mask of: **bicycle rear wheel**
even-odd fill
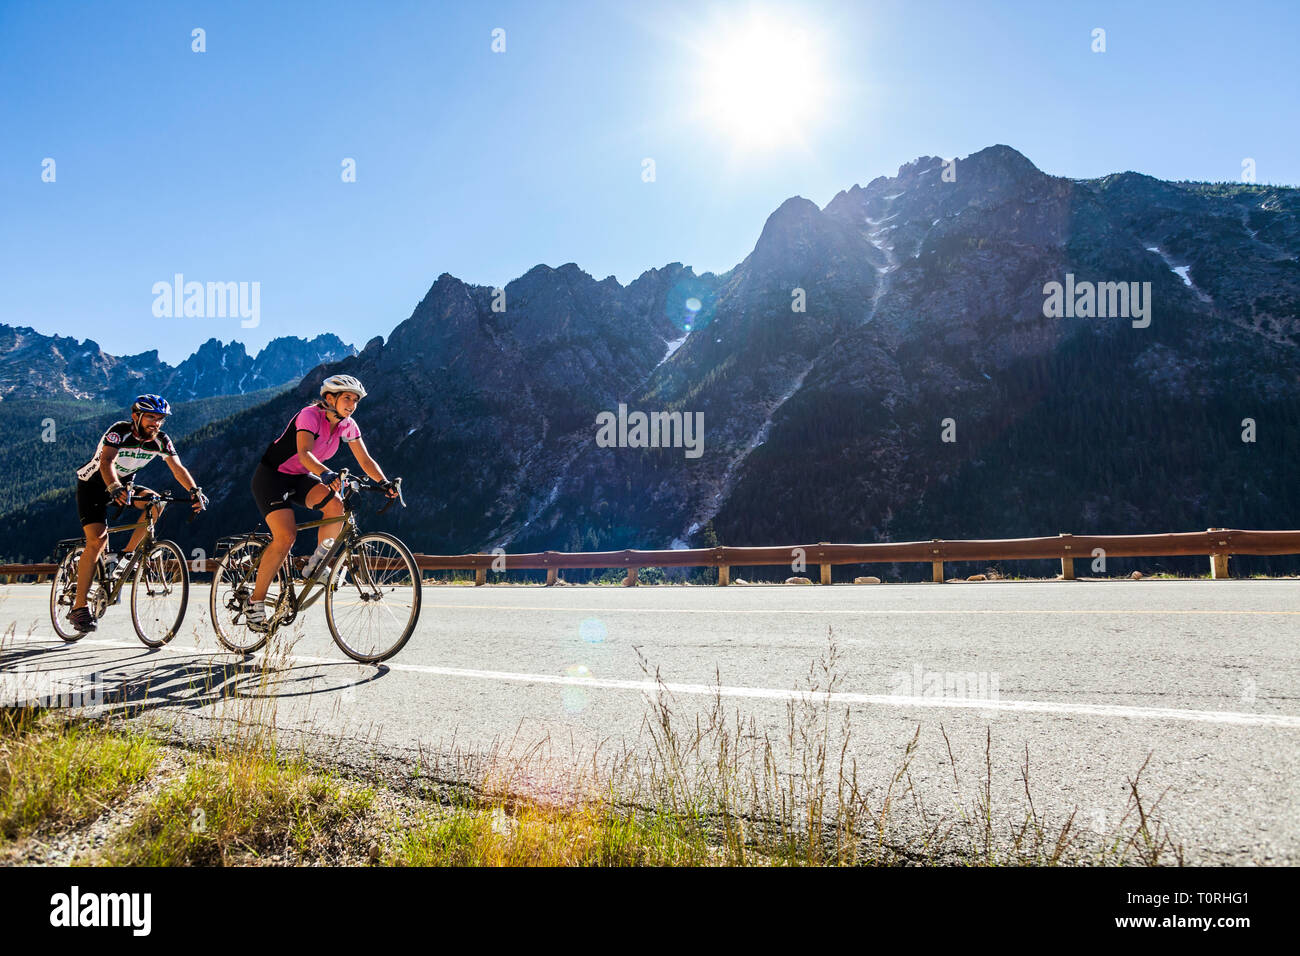
[[[55,633],[67,643],[72,643],[83,637],[86,632],[77,631],[68,619],[75,599],[77,584],[77,567],[84,550],[84,546],[72,549],[65,554],[53,576],[50,597],[50,608],[51,620]],[[91,588],[96,586],[93,578]]]
[[[418,622],[421,603],[421,576],[413,555],[399,539],[387,533],[369,533],[359,537],[336,558],[327,580],[325,602],[327,624],[338,646],[352,659],[365,663],[376,663],[395,655],[408,641]]]
[[[160,648],[174,638],[182,623],[188,602],[189,580],[188,567],[183,553],[178,545],[168,540],[155,543],[135,569],[131,598],[132,621],[140,639],[147,647]]]
[[[248,601],[254,589],[258,567],[266,542],[250,538],[231,547],[222,558],[214,575],[210,593],[210,607],[211,619],[220,643],[229,650],[237,653],[252,654],[262,647],[270,637],[270,631],[256,631],[246,625]],[[273,579],[266,595],[268,607],[275,608],[286,600],[290,584],[283,565]]]

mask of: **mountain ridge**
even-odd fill
[[[254,356],[249,356],[243,343],[236,341],[224,344],[213,336],[175,367],[160,360],[156,349],[118,357],[104,351],[95,340],[40,333],[30,326],[13,326],[0,323],[0,400],[56,396],[124,402],[141,392],[155,392],[176,401],[255,392],[299,378],[321,361],[331,361],[357,351],[333,333],[323,333],[308,341],[292,335],[273,339]]]
[[[420,551],[450,553],[508,546],[512,550],[650,548],[715,540],[737,545],[824,540],[860,540],[1300,525],[1300,493],[1286,477],[1300,449],[1300,266],[1300,191],[1284,187],[1147,182],[1121,173],[1084,181],[1049,175],[1009,146],[994,145],[954,162],[926,156],[838,193],[824,206],[791,196],[769,216],[750,254],[725,274],[699,273],[679,262],[648,270],[624,287],[611,276],[598,281],[575,264],[537,265],[498,291],[442,274],[386,340],[376,336],[360,353],[319,365],[286,393],[195,434],[187,458],[223,462],[208,490],[220,504],[193,531],[213,538],[256,522],[244,475],[268,440],[333,371],[358,375],[370,391],[357,416],[370,449],[390,474],[403,474],[411,509],[382,519]],[[676,448],[600,448],[595,441],[595,416],[622,403],[633,409],[701,413],[706,429],[705,453],[695,460]],[[1044,314],[1044,289],[1071,274],[1083,281],[1150,282],[1155,319],[1140,330],[1124,315],[1057,319]],[[1239,422],[1248,415],[1268,424],[1260,443],[1241,443]],[[942,422],[954,420],[956,441],[943,441]]]

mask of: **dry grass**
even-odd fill
[[[672,696],[658,673],[653,674],[657,691],[643,722],[641,747],[625,747],[604,758],[556,758],[546,739],[517,752],[511,743],[486,755],[456,751],[429,767],[433,780],[472,782],[443,788],[440,811],[399,832],[384,862],[406,865],[942,865],[1181,864],[1184,855],[1158,814],[1162,797],[1149,802],[1143,777],[1150,757],[1128,782],[1129,803],[1120,821],[1102,835],[1079,825],[1077,809],[1053,820],[1035,806],[1027,747],[1018,774],[1024,798],[1019,807],[996,807],[992,731],[987,730],[980,777],[963,781],[946,730],[939,728],[950,760],[953,799],[941,806],[928,806],[912,774],[921,744],[921,726],[904,742],[894,771],[865,782],[851,753],[852,729],[849,710],[838,713],[830,702],[838,684],[838,654],[832,638],[822,659],[811,667],[800,695],[788,704],[783,730],[775,738],[739,712],[727,715],[718,692],[705,712],[679,719]]]

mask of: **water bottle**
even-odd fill
[[[321,566],[327,554],[334,544],[334,538],[327,538],[322,540],[309,559],[304,571],[304,579],[309,580],[314,579]]]

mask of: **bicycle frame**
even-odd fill
[[[120,595],[127,580],[131,578],[142,553],[147,554],[155,542],[154,534],[156,521],[152,516],[153,505],[142,510],[140,520],[132,524],[106,528],[106,537],[122,531],[136,531],[143,528],[147,532],[133,551],[115,582],[103,560],[102,554],[96,561],[95,576],[99,578],[101,587],[105,590],[106,602],[113,605],[120,603]]]
[[[333,544],[310,579],[305,580],[300,590],[294,587],[291,564],[292,556],[287,554],[282,566],[288,571],[288,586],[286,590],[290,612],[294,616],[315,604],[325,592],[323,582],[328,576],[338,555],[360,535],[352,504],[353,495],[357,493],[355,489],[350,493],[346,493],[341,499],[344,505],[344,515],[337,517],[329,517],[295,524],[295,536],[303,530],[341,523],[344,527],[336,536]],[[348,480],[348,469],[343,469],[340,474],[345,487]]]
[[[337,535],[333,544],[316,570],[312,578],[305,580],[301,591],[295,591],[290,577],[289,593],[291,606],[295,613],[306,609],[314,604],[324,593],[323,585],[317,588],[323,577],[327,577],[336,557],[359,533],[352,509],[348,507],[345,500],[345,515],[341,518],[327,518],[302,523],[295,526],[295,534],[303,530],[344,521],[344,527]]]

